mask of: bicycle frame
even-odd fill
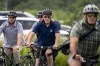
[[[33,60],[33,57],[35,59],[35,53],[33,52],[37,51],[32,48],[34,47],[30,47],[30,51],[28,51],[28,52],[25,56],[21,56],[21,60],[24,62],[23,66],[35,66],[35,60]],[[33,55],[33,56],[32,57],[32,55]]]
[[[86,66],[86,65],[88,62],[90,66],[97,66],[97,63],[100,62],[99,60],[90,59],[84,58],[85,62],[82,62],[82,66]]]
[[[9,58],[6,54],[3,47],[0,47],[2,50],[2,55],[0,56],[3,56],[3,66],[7,66],[6,62],[6,58],[9,60],[10,64],[10,66],[13,66],[13,62],[12,58],[13,56],[13,52],[11,55],[11,59],[9,59]]]
[[[96,55],[88,58],[84,57],[80,57],[81,66],[97,66],[97,63],[100,62],[100,61],[99,59],[98,61],[99,57],[100,54],[98,54]],[[74,54],[73,59],[75,59],[76,55],[75,56]]]
[[[98,59],[99,57],[99,55],[97,55],[89,58],[85,58],[83,57],[80,59],[82,63],[81,66],[97,66],[97,63],[100,62]]]
[[[45,54],[43,57],[42,54],[42,49],[40,49],[39,61],[39,66],[47,66],[47,62]]]
[[[34,47],[40,50],[39,59],[39,63],[40,61],[39,66],[48,66],[45,54],[43,57],[42,52],[42,51],[47,49],[50,48],[52,49],[52,46],[39,46],[32,44],[31,43],[31,47],[34,48]],[[54,64],[52,65],[55,65],[55,61],[54,59]]]
[[[4,48],[2,47],[0,47],[1,50],[2,48],[2,54],[1,55],[3,58],[3,66],[6,66],[5,58],[6,54],[5,55]]]

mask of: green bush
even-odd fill
[[[59,52],[57,57],[56,58],[56,66],[68,66],[67,61],[67,56],[62,54],[63,53]]]

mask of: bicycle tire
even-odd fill
[[[30,62],[31,63],[26,62],[28,63],[24,63],[24,66],[34,66],[34,64]]]
[[[25,63],[21,65],[23,66],[34,66],[35,65],[35,61],[31,58],[33,57],[29,58],[28,59],[26,56],[22,58],[21,57],[22,63]]]
[[[24,64],[24,66],[33,66],[33,64]]]
[[[39,62],[39,66],[48,66],[47,61],[45,56],[44,56],[42,57],[41,57]]]

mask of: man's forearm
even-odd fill
[[[78,38],[76,37],[71,37],[70,40],[70,51],[72,54],[76,54],[77,52],[77,48]]]
[[[70,44],[70,50],[71,54],[76,54],[77,53],[76,50],[76,45],[74,44]]]
[[[55,37],[56,35],[55,44],[59,45],[58,44],[60,38],[60,35],[61,34],[57,33],[56,33]]]
[[[25,37],[25,41],[27,42],[29,36],[31,32],[31,30]]]
[[[20,46],[22,45],[22,38],[23,34],[18,34],[17,41],[17,45]]]
[[[31,32],[28,38],[27,43],[29,43],[30,44],[32,40],[33,36],[34,38],[35,33],[33,32]]]

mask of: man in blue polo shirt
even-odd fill
[[[38,22],[34,27],[32,30],[31,34],[29,35],[28,40],[26,44],[28,47],[30,46],[32,39],[36,33],[37,36],[37,45],[42,46],[53,46],[53,49],[56,49],[58,45],[59,37],[60,36],[59,33],[59,28],[57,24],[53,21],[51,20],[52,12],[51,10],[47,9],[43,11],[43,21],[42,22]],[[45,55],[46,53],[46,55],[48,66],[52,66],[53,64],[53,56],[52,55],[50,56],[47,55],[53,51],[51,49],[47,49],[44,53]],[[36,54],[36,62],[35,66],[38,66],[39,62],[39,49]]]
[[[43,11],[42,10],[38,12],[37,15],[37,16],[39,20],[38,22],[42,22],[43,20],[43,12],[42,14]],[[28,37],[32,30],[34,26],[37,22],[35,22],[32,26],[32,28],[29,32],[25,37],[26,42],[28,38]],[[35,43],[37,41],[36,39]]]

